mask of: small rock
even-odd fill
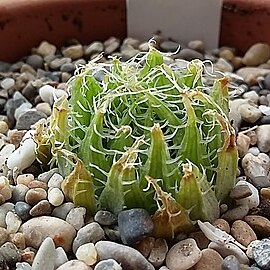
[[[18,216],[23,220],[24,220],[24,221],[29,219],[30,215],[29,216],[29,212],[31,208],[31,206],[23,201],[18,201],[15,205],[15,211]]]
[[[76,44],[78,45],[73,45],[66,48],[62,50],[62,52],[65,58],[66,57],[71,58],[73,60],[78,59],[82,57],[84,52],[83,50],[83,46],[80,44]]]
[[[168,246],[166,240],[164,239],[158,238],[160,239],[156,239],[153,247],[148,258],[148,261],[153,264],[156,268],[161,266],[165,260],[167,252],[168,252]]]
[[[75,65],[72,63],[67,63],[63,64],[60,68],[60,71],[63,72],[69,73],[73,73],[75,69]]]
[[[57,58],[52,60],[49,64],[50,68],[54,70],[55,70],[59,69],[62,65],[66,64],[71,63],[72,59],[71,61],[71,58],[67,57],[63,57],[61,58]]]
[[[268,103],[266,107],[266,105],[260,105],[259,108],[260,112],[261,111],[263,115],[270,116],[270,106],[269,108]]]
[[[43,59],[40,55],[36,54],[31,54],[33,55],[28,56],[26,60],[26,63],[36,70],[38,69],[42,69],[43,67]]]
[[[2,134],[6,134],[7,133],[9,129],[8,124],[4,121],[0,121],[0,133]]]
[[[189,41],[187,45],[190,49],[195,50],[201,53],[204,53],[205,51],[205,45],[203,41],[199,40],[191,40],[193,41]]]
[[[37,188],[41,188],[47,191],[48,189],[48,188],[47,184],[41,181],[37,180],[35,180],[31,181],[28,185],[28,188],[32,189]]]
[[[117,217],[115,215],[108,211],[104,210],[100,210],[95,214],[94,219],[94,221],[98,222],[100,225],[107,226],[113,225],[117,223]]]
[[[179,242],[176,244],[168,251],[166,259],[166,266],[171,270],[185,270],[190,268],[196,264],[197,263],[198,263],[202,256],[202,251],[198,248],[195,240],[191,238],[189,238]]]
[[[230,231],[230,226],[228,222],[224,219],[218,218],[220,219],[215,220],[212,224],[213,225],[219,229],[228,233],[229,235]]]
[[[24,235],[22,233],[18,232],[19,233],[12,234],[10,235],[10,239],[13,244],[15,244],[18,249],[22,250],[26,248]]]
[[[247,247],[252,241],[257,240],[257,237],[255,233],[251,227],[244,221],[240,220],[236,220],[232,225],[231,230],[231,234],[238,242]]]
[[[188,48],[185,48],[180,51],[180,52],[175,55],[173,55],[174,58],[178,58],[183,59],[189,61],[196,59],[198,59],[203,60],[204,58],[202,54],[194,50],[192,50]]]
[[[9,202],[5,203],[1,205],[0,206],[0,227],[6,228],[6,224],[5,220],[6,218],[6,214],[10,211],[14,211],[14,204]]]
[[[77,259],[84,262],[88,265],[90,265],[90,266],[95,264],[97,260],[97,252],[95,247],[93,243],[87,243],[85,244],[84,244],[79,247],[78,248],[75,255]]]
[[[5,201],[9,200],[12,196],[12,190],[9,184],[9,183],[8,179],[4,176],[0,176],[0,193],[3,197]]]
[[[22,174],[18,176],[16,180],[17,182],[17,184],[22,184],[26,186],[28,186],[28,184],[34,180],[34,175],[32,174]]]
[[[46,41],[42,41],[37,49],[36,53],[37,52],[40,55],[44,57],[45,56],[50,55],[54,55],[56,51],[56,47],[55,46],[51,44]]]
[[[223,48],[225,49],[221,49],[219,53],[219,57],[226,59],[226,60],[231,62],[235,57],[234,52],[232,49],[228,48]]]
[[[258,266],[262,268],[263,269],[269,269],[270,267],[270,240],[268,239],[263,239],[255,245],[252,250],[253,252],[253,257]]]
[[[85,48],[84,54],[89,57],[93,55],[94,54],[98,54],[104,51],[104,46],[102,42],[96,41],[94,42],[93,42],[88,46]]]
[[[260,235],[266,237],[270,237],[270,221],[266,218],[261,216],[255,215],[250,215],[245,217],[244,221],[248,223],[253,230],[254,230],[257,235]]]
[[[4,263],[5,263],[11,268],[3,268],[5,269],[9,269],[14,267],[19,260],[20,262],[20,252],[17,247],[13,243],[9,242],[7,242],[1,246],[0,249],[0,255],[2,256]],[[1,258],[0,260],[1,262]]]
[[[55,254],[55,258],[54,269],[58,268],[59,267],[69,261],[68,260],[66,253],[62,247],[58,247],[57,249],[56,247]]]
[[[252,196],[252,191],[250,189],[248,185],[239,185],[241,184],[237,185],[231,190],[230,194],[230,198],[235,199],[233,200],[237,200],[245,198],[250,196],[251,194]]]
[[[270,179],[268,177],[264,176],[257,176],[255,177],[254,177],[251,179],[252,183],[256,188],[260,190],[260,189],[270,187]]]
[[[155,269],[153,265],[146,260],[147,259],[143,257],[143,255],[133,248],[127,246],[112,242],[108,241],[100,241],[95,244],[98,256],[100,260],[113,259],[117,261],[123,268],[123,269],[136,270],[153,270]],[[175,269],[170,269],[173,270]]]
[[[230,112],[229,113],[229,118],[232,123],[233,126],[238,133],[239,128],[240,130],[242,120],[241,115],[239,112],[239,108],[244,102],[245,104],[245,100],[241,99],[235,99],[231,101],[229,101]]]
[[[16,264],[16,270],[32,270],[32,268],[30,264],[26,262],[19,262],[17,263]]]
[[[250,144],[250,138],[246,135],[242,133],[238,133],[237,139],[236,141],[238,152],[240,157],[242,157],[248,152]]]
[[[10,211],[8,212],[7,212],[5,220],[6,226],[8,233],[12,234],[17,232],[22,222],[22,221],[19,216],[14,213],[15,212]]]
[[[241,270],[241,267],[239,262],[237,258],[234,255],[230,255],[226,257],[223,261],[221,266],[221,270]]]
[[[204,234],[202,231],[198,231],[190,233],[188,237],[191,238],[193,238],[196,242],[200,250],[207,248],[210,241],[209,240]]]
[[[84,263],[84,262],[77,260],[73,260],[69,261],[65,263],[56,269],[57,270],[92,270],[92,268]]]
[[[12,78],[6,78],[2,80],[0,84],[0,85],[3,89],[8,90],[13,87],[14,87],[15,83],[15,80]]]
[[[41,103],[40,103],[36,105],[37,112],[38,111],[39,111],[47,115],[48,116],[50,116],[52,112],[52,110],[49,104],[45,102]]]
[[[259,151],[258,147],[250,147],[248,151],[248,153],[250,153],[254,156],[258,156],[260,153],[260,149]]]
[[[252,241],[248,246],[246,252],[247,256],[251,259],[254,260],[253,253],[253,248],[261,241],[259,240],[254,240],[256,241]]]
[[[215,69],[216,69],[223,72],[233,72],[234,67],[232,67],[234,66],[225,59],[221,58],[220,57],[214,65]]]
[[[42,243],[39,248],[37,252],[32,265],[32,269],[35,270],[54,270],[55,258],[56,258],[55,249],[55,245],[53,240],[49,237],[47,237]]]
[[[43,101],[51,105],[53,105],[54,99],[53,94],[54,96],[55,88],[49,85],[46,85],[42,86],[39,90],[39,94],[42,100]]]
[[[53,175],[58,172],[58,169],[56,168],[54,168],[50,170],[41,174],[38,176],[38,180],[44,182],[44,183],[48,183],[48,182]]]
[[[270,198],[270,188],[262,188],[260,191],[260,193],[262,197],[262,198],[267,199],[269,200]]]
[[[20,116],[24,113],[28,111],[32,108],[32,104],[28,103],[24,103],[22,104],[15,110],[14,114],[14,118],[17,120],[18,120]]]
[[[258,83],[257,78],[261,76],[265,76],[268,74],[270,74],[270,70],[268,69],[259,68],[255,67],[242,67],[236,71],[236,74],[244,79],[244,81],[250,85],[253,85]]]
[[[115,242],[121,242],[121,238],[118,226],[113,226],[112,228],[108,227],[105,227],[104,225],[104,231],[107,239],[112,241]]]
[[[0,246],[2,246],[8,239],[8,235],[9,237],[7,230],[4,228],[0,227]]]
[[[119,39],[114,37],[111,37],[105,41],[104,44],[105,48],[104,50],[106,54],[110,54],[114,52],[118,47],[119,49],[120,44],[120,40]]]
[[[72,208],[67,215],[66,220],[69,224],[70,224],[77,230],[81,229],[84,225],[85,223],[84,219],[86,214],[86,209],[83,207],[75,207],[77,208]]]
[[[33,188],[35,189],[31,189],[26,193],[25,200],[28,204],[33,206],[34,205],[38,203],[38,202],[47,198],[47,193],[44,189],[40,188]]]
[[[221,269],[221,265],[223,261],[223,260],[219,253],[216,251],[212,249],[207,248],[203,250],[202,251],[202,256],[198,263],[194,266],[193,267],[192,269],[197,270],[219,270]]]
[[[32,109],[23,113],[19,116],[17,120],[16,127],[19,130],[29,130],[33,124],[34,124],[38,121],[43,118],[47,119],[47,115],[42,112],[38,111],[34,109]]]
[[[241,118],[245,121],[249,123],[254,123],[262,117],[262,114],[260,110],[254,106],[250,104],[246,103],[243,103],[239,108],[239,112],[241,116]]]
[[[248,66],[257,66],[266,62],[270,57],[270,49],[269,45],[261,43],[256,43],[249,48],[245,54],[242,60],[243,63]]]
[[[265,152],[266,153],[270,151],[270,136],[269,138],[270,130],[270,125],[260,125],[262,126],[258,126],[258,128],[256,130],[257,135],[258,139],[258,148],[259,148],[261,152]]]
[[[61,183],[62,183],[64,179],[60,174],[56,173],[54,173],[50,178],[48,182],[48,187],[52,187],[61,188]]]
[[[87,243],[95,243],[103,239],[105,239],[104,231],[103,230],[99,224],[95,222],[91,222],[93,223],[90,223],[81,228],[77,233],[77,235],[73,242],[73,246],[72,248],[74,253],[76,253],[77,250],[79,246],[80,246]]]
[[[149,234],[153,231],[154,227],[152,220],[149,214],[146,210],[137,208],[139,209],[133,208],[135,209],[126,210],[119,213],[118,218],[118,224],[122,242],[129,245],[138,241],[143,237]]]
[[[236,245],[232,243],[228,243],[224,245],[219,244],[212,242],[209,244],[209,248],[216,250],[223,258],[229,256],[229,255],[233,255],[238,259],[241,264],[249,264],[249,260],[245,253],[237,246]]]
[[[168,40],[162,42],[161,41],[160,48],[166,52],[175,52],[180,48],[180,44],[176,42]]]
[[[52,207],[50,203],[46,200],[41,200],[35,205],[33,207],[29,212],[29,213],[32,217],[48,215],[52,212]]]
[[[108,260],[103,260],[97,263],[94,269],[95,270],[123,270],[123,269],[120,264],[119,264],[113,259],[106,259]]]
[[[65,203],[61,205],[60,206],[55,208],[52,213],[52,216],[54,216],[62,219],[65,220],[67,215],[71,209],[72,209],[76,206],[71,202],[66,202],[68,203]]]
[[[248,213],[249,212],[249,208],[248,205],[241,205],[229,210],[224,214],[220,217],[230,222],[233,222],[239,219],[243,219]]]
[[[20,230],[24,235],[26,240],[26,245],[33,247],[37,249],[46,237],[50,237],[53,239],[56,246],[62,246],[66,252],[70,250],[71,245],[76,233],[75,229],[68,223],[58,218],[47,216],[34,217],[21,225]]]
[[[59,206],[63,203],[64,199],[64,195],[60,189],[56,187],[54,187],[50,189],[48,193],[48,199],[49,203],[53,205],[54,206]]]
[[[259,205],[260,201],[259,194],[258,190],[250,183],[246,181],[242,180],[239,180],[236,185],[247,185],[250,189],[252,193],[253,194],[245,198],[241,199],[239,199],[236,201],[237,205],[241,205],[245,206],[245,205],[249,207],[249,209],[255,208]]]

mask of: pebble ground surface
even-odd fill
[[[187,269],[200,270],[215,270],[270,269],[270,85],[270,46],[266,44],[253,44],[243,56],[238,56],[234,48],[223,47],[207,52],[202,41],[197,40],[181,45],[180,51],[178,43],[158,37],[156,46],[163,52],[177,52],[165,58],[169,62],[194,59],[211,60],[215,69],[223,72],[231,78],[230,89],[230,117],[237,134],[237,145],[239,152],[239,171],[236,185],[230,195],[235,203],[233,209],[221,204],[221,216],[210,227],[218,236],[223,235],[226,240],[222,244],[212,237],[206,237],[203,229],[188,235],[180,234],[171,242],[150,236],[153,226],[150,215],[142,209],[134,209],[123,211],[118,217],[107,211],[99,211],[90,220],[86,220],[86,210],[66,201],[61,188],[63,178],[56,169],[44,172],[31,155],[26,155],[23,171],[12,178],[7,165],[7,160],[23,140],[27,142],[27,132],[38,120],[51,116],[54,97],[66,94],[67,88],[66,82],[70,79],[77,65],[86,63],[103,51],[105,56],[99,61],[109,61],[108,55],[121,56],[124,62],[141,51],[148,51],[147,42],[142,42],[133,38],[126,38],[123,42],[113,37],[103,42],[96,41],[86,46],[74,40],[70,40],[64,48],[57,48],[52,44],[44,41],[27,56],[13,64],[0,62],[0,226],[0,269],[37,270],[155,270],[183,270]],[[129,216],[146,225],[134,227],[135,222]],[[13,165],[14,160],[8,162]]]

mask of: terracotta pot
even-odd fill
[[[16,60],[20,57],[27,54],[32,47],[37,45],[43,40],[47,40],[53,44],[60,45],[70,38],[75,38],[84,43],[88,43],[94,40],[104,40],[112,35],[123,39],[126,35],[126,0],[0,0],[0,60],[5,61],[11,61]]]
[[[220,41],[220,45],[231,46],[237,48],[240,53],[244,53],[249,46],[257,42],[264,42],[270,44],[270,33],[269,29],[270,15],[270,0],[224,0],[223,7],[221,23]]]

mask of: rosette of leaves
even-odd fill
[[[228,95],[227,78],[217,78],[211,86],[204,85],[206,75],[203,62],[196,60],[184,62],[184,66],[175,64],[167,65],[161,52],[150,46],[149,52],[142,56],[137,56],[125,63],[116,58],[112,58],[110,63],[101,63],[93,61],[79,68],[69,84],[70,94],[68,113],[62,113],[61,120],[57,119],[61,112],[56,103],[51,122],[60,124],[50,129],[50,136],[42,135],[43,140],[49,137],[43,144],[39,141],[39,156],[42,156],[42,149],[46,149],[46,158],[50,148],[62,174],[66,176],[62,186],[67,198],[79,205],[86,206],[91,215],[98,209],[105,209],[117,213],[126,208],[141,207],[146,209],[153,215],[156,235],[171,237],[178,232],[191,230],[195,220],[214,221],[219,215],[219,203],[225,201],[235,182],[238,159],[234,131],[228,119]],[[73,172],[68,165],[71,161],[63,148],[73,152]],[[55,143],[54,128],[58,146],[54,148]]]

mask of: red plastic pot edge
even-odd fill
[[[46,40],[58,46],[63,45],[66,40],[74,37],[84,44],[88,43],[94,40],[104,40],[112,35],[122,39],[126,36],[126,0],[37,0],[0,0],[0,60],[5,61],[14,61],[27,54],[31,48],[38,45],[42,40]]]
[[[122,39],[127,36],[126,0],[35,0],[0,0],[0,60],[5,61],[14,61],[29,53],[31,48],[38,45],[43,39],[59,46],[63,45],[66,40],[70,38],[75,38],[84,44],[86,44],[94,40],[104,40],[111,36],[115,36]],[[235,47],[240,53],[244,53],[249,46],[257,42],[265,42],[270,44],[270,32],[268,29],[270,18],[270,0],[224,0],[223,5],[220,30],[220,46],[228,46]]]

